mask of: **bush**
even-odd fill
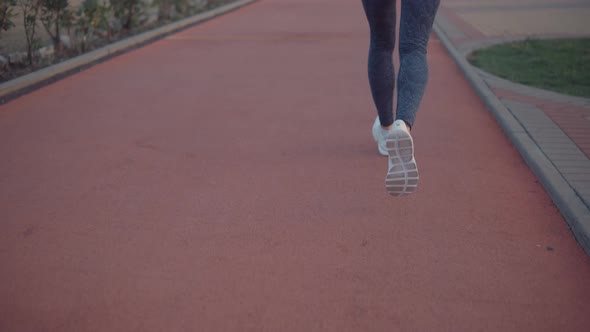
[[[109,19],[111,16],[111,10],[110,6],[99,0],[84,0],[84,1],[76,13],[77,18],[75,32],[75,38],[80,48],[81,53],[87,50],[88,45],[99,32],[106,32],[106,39],[110,38],[110,30]]]
[[[60,28],[64,28],[68,29],[72,26],[73,16],[72,12],[69,9],[69,0],[43,0],[41,10],[41,21],[45,29],[52,39],[56,52],[62,51],[62,46]]]
[[[12,20],[15,16],[14,12],[12,7],[16,5],[16,0],[0,0],[0,31],[7,31],[16,25],[14,23]]]
[[[154,5],[159,7],[158,18],[160,20],[165,20],[172,19],[178,17],[183,17],[192,14],[196,11],[197,5],[198,3],[202,3],[207,1],[187,0],[154,0]]]
[[[36,37],[36,29],[40,8],[42,4],[42,0],[17,0],[17,2],[20,7],[23,14],[23,18],[26,38],[27,50],[27,57],[30,65],[33,65],[33,53],[40,45],[40,41]]]
[[[127,31],[138,25],[140,16],[143,14],[146,5],[143,0],[110,0],[111,7],[112,7],[115,18],[120,22],[122,28]]]

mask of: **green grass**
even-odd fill
[[[544,40],[528,40],[499,45],[474,52],[469,58],[472,64],[497,76],[519,83],[575,96],[590,97],[590,38],[582,39]]]

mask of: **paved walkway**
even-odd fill
[[[530,135],[542,152],[554,166],[559,174],[586,206],[586,211],[582,213],[584,221],[590,228],[590,99],[586,98],[573,97],[524,86],[507,81],[480,71],[481,76],[489,87],[490,91],[496,95]],[[476,49],[503,42],[531,37],[545,38],[590,36],[590,25],[586,23],[590,14],[590,2],[577,0],[527,0],[505,1],[477,0],[470,1],[454,0],[443,1],[437,20],[438,25],[459,52],[466,56]]]
[[[387,196],[382,185],[387,160],[378,155],[369,130],[375,116],[366,79],[367,28],[359,1],[323,0],[265,0],[99,65],[0,107],[0,225],[0,331],[533,331],[587,331],[590,321],[590,260],[576,243],[557,209],[434,35],[430,47],[431,79],[414,133],[423,180],[417,194],[400,200]]]
[[[460,30],[456,34],[456,38],[465,41],[484,38],[511,37],[519,36],[523,37],[552,35],[557,36],[590,36],[590,27],[587,23],[587,19],[590,15],[590,3],[585,0],[446,0],[441,3],[441,14],[454,21]],[[458,34],[462,34],[461,39]]]

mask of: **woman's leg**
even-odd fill
[[[391,126],[394,121],[393,114],[393,99],[395,83],[395,74],[393,60],[393,51],[395,46],[396,30],[396,0],[362,0],[363,5],[370,27],[370,44],[368,66],[368,73],[372,96],[378,112],[381,126],[386,127]]]
[[[399,50],[400,58],[400,69],[398,77],[398,94],[397,113],[396,118],[404,121],[408,126],[412,127],[425,90],[428,79],[428,66],[426,57],[428,41],[431,33],[435,16],[439,6],[440,0],[406,0],[401,3],[400,40]]]

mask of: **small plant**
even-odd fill
[[[56,52],[60,52],[62,49],[62,45],[60,29],[61,27],[68,29],[72,24],[73,15],[69,9],[69,0],[43,0],[42,3],[40,19],[45,29],[52,39]]]
[[[106,4],[99,0],[85,0],[77,12],[77,18],[75,32],[81,52],[86,52],[88,45],[93,37],[97,34],[98,31],[107,31],[107,39],[109,36],[110,26],[108,21],[110,16],[110,7]]]
[[[42,5],[42,0],[17,0],[17,3],[21,9],[23,16],[26,39],[27,49],[27,56],[29,64],[33,66],[33,52],[40,46],[40,42],[36,37],[36,28],[41,5]]]
[[[16,4],[16,0],[0,0],[0,31],[7,31],[14,27],[15,25],[12,19],[16,16],[13,11],[13,8]]]
[[[157,7],[158,9],[158,21],[164,21],[170,19],[171,15],[172,7],[172,1],[174,0],[154,0],[152,4],[152,6]]]
[[[193,3],[191,1],[187,0],[174,0],[174,5],[177,12],[182,16],[186,16],[190,14],[194,8],[195,7]]]
[[[119,19],[121,26],[124,30],[129,31],[138,24],[139,18],[143,13],[144,9],[146,5],[143,0],[109,0],[114,13],[115,18]]]
[[[159,21],[172,19],[176,16],[185,16],[191,12],[194,6],[194,4],[189,0],[154,0],[153,5],[158,7],[158,19]]]
[[[230,2],[230,0],[207,0],[206,3],[206,8],[208,9],[212,9],[224,4]]]

